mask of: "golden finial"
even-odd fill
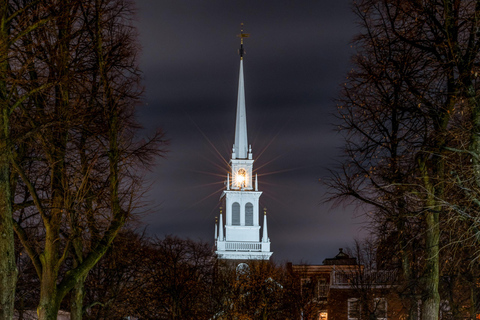
[[[267,209],[268,208],[264,207],[264,215],[266,215]]]
[[[241,25],[241,33],[238,35],[236,36],[241,38],[241,44],[243,44],[243,38],[247,38],[251,35],[247,33],[242,32],[244,31],[243,28],[244,24],[242,22]]]
[[[220,207],[219,210],[220,208],[220,214],[222,214],[222,209],[224,208]]]
[[[250,35],[251,34],[244,33],[243,27],[244,25],[245,24],[241,23],[241,33],[236,37],[240,37],[241,41],[241,44],[239,52],[241,59],[243,59],[243,54],[244,56],[245,52],[243,48],[243,39],[249,37]]]

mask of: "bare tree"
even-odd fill
[[[40,280],[40,295],[38,314],[40,319],[55,319],[62,300],[74,288],[72,303],[72,319],[82,318],[83,284],[88,273],[106,252],[115,237],[134,210],[141,181],[139,170],[148,166],[153,157],[159,154],[160,133],[146,141],[138,141],[136,137],[137,126],[132,117],[142,92],[137,61],[136,34],[131,22],[133,10],[131,2],[122,0],[62,1],[44,1],[31,20],[35,21],[44,15],[54,16],[42,28],[31,31],[22,43],[17,44],[14,64],[25,66],[24,81],[18,91],[25,92],[36,92],[21,102],[21,108],[14,114],[18,123],[15,156],[12,160],[14,175],[19,180],[15,185],[15,230],[32,261]]]
[[[375,238],[370,238],[360,241],[356,240],[353,248],[347,250],[351,256],[357,257],[358,264],[343,274],[349,281],[351,289],[358,302],[360,315],[361,319],[368,319],[373,320],[389,318],[395,313],[399,314],[404,311],[400,297],[402,288],[399,276],[399,269],[395,262],[385,263],[391,257],[383,255],[380,249],[381,244]],[[415,310],[419,306],[415,304]],[[387,302],[389,306],[387,311]]]
[[[32,13],[36,9],[40,1],[5,0],[0,2],[0,111],[1,115],[0,122],[0,232],[0,287],[0,319],[11,319],[13,315],[13,310],[17,270],[15,266],[13,229],[12,214],[12,202],[13,194],[10,176],[10,164],[13,154],[12,140],[16,139],[12,131],[12,114],[19,108],[22,101],[29,98],[35,92],[18,90],[18,86],[21,81],[21,74],[25,71],[23,66],[16,65],[12,62],[16,44],[23,42],[26,35],[33,30],[42,26],[48,19],[47,15],[38,16],[36,20],[31,21]]]
[[[230,261],[219,261],[215,287],[217,300],[217,312],[215,318],[220,319],[290,319],[298,316],[299,298],[299,288],[297,280],[285,267],[276,265],[270,261],[258,261],[254,260],[241,263],[233,263]]]
[[[405,278],[414,279],[411,268],[414,251],[407,239],[413,238],[425,248],[418,283],[423,297],[422,318],[426,320],[437,319],[439,314],[440,248],[441,224],[448,219],[468,226],[467,237],[475,237],[478,227],[476,216],[478,169],[478,96],[476,82],[480,43],[478,15],[480,8],[475,1],[430,1],[366,0],[357,3],[354,7],[364,31],[355,41],[359,52],[354,59],[355,69],[350,73],[339,104],[341,126],[347,137],[347,160],[341,174],[333,184],[341,198],[352,197],[373,208],[375,225],[390,230],[397,236]]]
[[[138,234],[130,230],[126,229],[120,232],[107,252],[89,273],[84,284],[85,300],[83,319],[124,319],[129,316],[133,316],[138,315],[138,310],[154,302],[145,299],[142,293],[144,291],[143,287],[148,286],[151,279],[144,274],[148,260],[147,255],[151,253],[149,239],[143,234]],[[71,294],[71,299],[76,299],[75,294],[75,290]]]
[[[144,319],[211,319],[215,312],[212,304],[211,295],[215,265],[215,259],[210,246],[205,243],[169,236],[162,239],[155,239],[151,241],[149,250],[145,257],[145,266],[142,274],[147,280],[140,293],[143,299],[149,300],[148,304],[139,305],[136,311],[139,316]]]

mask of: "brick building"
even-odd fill
[[[358,264],[356,258],[351,257],[341,250],[334,258],[325,259],[322,265],[298,265],[288,264],[289,270],[297,277],[301,284],[302,304],[302,319],[331,320],[395,320],[400,319],[403,313],[401,302],[394,290],[395,273],[391,271],[367,271],[363,266]]]

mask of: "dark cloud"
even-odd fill
[[[352,243],[353,237],[362,235],[362,219],[354,219],[350,209],[334,208],[322,202],[327,189],[317,180],[325,178],[340,158],[341,137],[333,131],[334,101],[348,69],[351,54],[350,41],[357,32],[348,0],[260,1],[138,0],[137,24],[143,52],[141,62],[146,90],[145,103],[139,114],[139,120],[148,131],[158,127],[163,128],[171,142],[169,153],[148,176],[151,187],[147,197],[151,213],[144,218],[150,233],[159,235],[170,234],[213,242],[214,218],[218,213],[218,201],[228,167],[228,162],[233,142],[239,64],[238,51],[239,22],[245,22],[245,32],[252,34],[246,41],[245,74],[249,141],[253,146],[255,165],[259,175],[259,186],[262,191],[261,205],[268,208],[269,230],[274,259],[321,263],[325,258],[334,256],[340,248]]]

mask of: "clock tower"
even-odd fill
[[[219,223],[215,231],[215,239],[216,253],[219,259],[244,260],[268,260],[272,254],[270,250],[270,241],[268,237],[266,209],[263,213],[263,227],[262,238],[260,239],[259,211],[259,199],[262,193],[258,188],[258,181],[257,176],[253,177],[253,167],[254,161],[251,147],[248,143],[245,100],[243,64],[243,57],[245,53],[243,47],[243,39],[249,36],[241,31],[240,38],[241,38],[240,55],[240,66],[235,133],[235,138],[230,161],[231,172],[227,174],[226,187],[221,197],[225,204],[225,226],[223,222],[223,213],[221,209]]]

